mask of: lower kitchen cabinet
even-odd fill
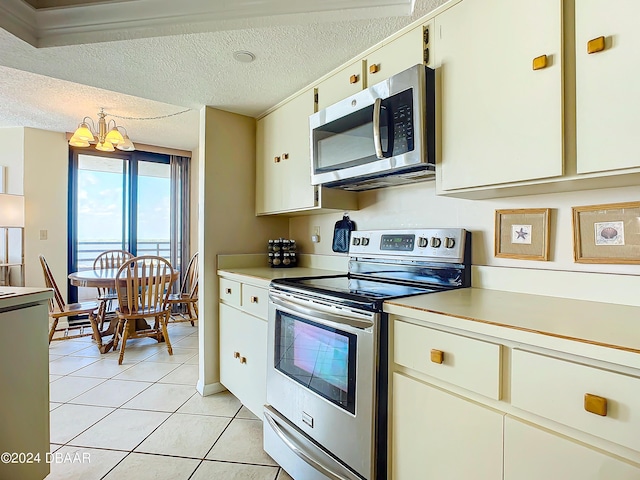
[[[546,430],[541,429],[512,417],[506,415],[505,422],[504,480],[530,480],[551,479],[574,480],[640,480],[640,469],[626,462]]]
[[[219,312],[220,334],[220,382],[233,394],[253,413],[261,419],[266,398],[266,371],[267,323],[266,318],[259,318],[231,306],[221,303]]]
[[[392,479],[397,480],[416,480],[420,479],[457,480],[463,479],[484,480],[498,480],[502,478],[503,432],[503,414],[398,373],[394,373],[392,386],[393,392],[391,427],[392,440],[391,447]]]

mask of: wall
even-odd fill
[[[632,187],[513,197],[487,200],[470,200],[436,196],[434,182],[416,184],[382,189],[359,193],[360,210],[348,213],[359,230],[374,229],[427,227],[463,227],[472,231],[472,259],[474,265],[484,265],[570,271],[601,272],[640,275],[640,265],[616,265],[576,264],[573,260],[572,206],[590,205],[640,200],[640,188]],[[494,210],[513,208],[553,208],[551,219],[550,261],[546,262],[495,258],[493,254],[494,244]],[[342,218],[342,214],[294,217],[290,218],[290,236],[297,241],[303,253],[333,254],[331,244],[334,223]],[[315,245],[309,240],[314,226],[321,226],[321,242]]]
[[[66,137],[64,133],[25,128],[24,165],[25,224],[25,286],[44,286],[44,278],[38,258],[40,254],[44,255],[52,271],[62,295],[66,298],[67,288],[67,264],[68,148]],[[47,230],[47,240],[40,240],[40,230]]]
[[[198,242],[200,275],[199,280],[199,378],[197,389],[201,394],[207,395],[224,389],[219,383],[218,301],[217,254],[258,253],[266,251],[265,239],[288,235],[288,218],[255,216],[255,119],[207,107],[201,110],[200,125],[199,166],[199,221],[200,228]]]

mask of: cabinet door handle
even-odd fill
[[[283,160],[288,160],[289,158],[289,154],[287,153],[283,153],[281,157],[282,157]]]
[[[360,77],[356,74],[352,75],[351,75],[349,80],[350,82],[350,84],[354,84],[358,82],[359,78]]]
[[[599,37],[595,38],[587,42],[587,53],[590,54],[596,53],[604,50],[605,48],[605,39],[604,35]]]
[[[275,158],[274,156],[274,163],[279,163],[281,161],[281,157],[280,156],[276,156]]]
[[[247,361],[246,357],[242,356],[241,358],[240,356],[240,363],[242,364],[246,364],[247,362]]]
[[[432,349],[430,353],[430,358],[433,363],[442,364],[444,361],[444,352],[439,350],[433,349]]]
[[[240,358],[240,352],[236,351],[235,350],[233,354],[234,358]]]
[[[226,288],[225,291],[226,294],[230,294],[232,293],[232,289],[230,288]]]
[[[533,70],[537,70],[546,68],[548,63],[547,60],[547,55],[542,55],[533,59]]]
[[[256,296],[251,296],[250,299],[250,303],[252,303],[257,304],[258,302],[258,297]]]
[[[374,74],[378,72],[380,69],[380,65],[378,64],[371,64],[369,68],[369,72],[370,74]]]
[[[593,394],[586,393],[584,397],[584,408],[587,412],[595,414],[602,416],[607,416],[607,399]]]

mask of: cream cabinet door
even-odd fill
[[[253,413],[261,419],[263,407],[266,401],[266,372],[267,322],[224,304],[220,304],[220,382],[239,399]]]
[[[424,59],[424,44],[423,25],[413,29],[383,46],[367,56],[367,88],[385,80],[391,76],[400,72],[417,64],[422,64]],[[427,25],[427,30],[430,30]]]
[[[256,214],[263,214],[282,210],[282,182],[281,167],[282,160],[277,157],[280,155],[278,145],[279,139],[278,112],[276,111],[257,121],[256,132]]]
[[[363,89],[364,82],[363,81],[363,63],[360,58],[321,82],[317,86],[318,99],[317,106],[317,111],[321,110]]]
[[[558,176],[563,175],[562,106],[562,58],[561,18],[562,2],[558,0],[545,0],[530,2],[522,0],[466,0],[436,16],[433,43],[439,77],[439,111],[441,118],[440,159],[438,173],[440,190],[451,190]],[[533,70],[533,58],[547,55],[547,68]]]
[[[503,440],[503,414],[458,397],[395,372],[392,387],[391,449],[392,479],[397,480],[458,480],[462,479],[485,480],[502,480]]]
[[[574,480],[601,480],[605,479],[626,480],[640,480],[640,467],[627,463],[578,443],[510,417],[506,416],[505,421],[504,480],[530,480],[551,479]]]
[[[288,211],[308,209],[316,206],[316,187],[311,185],[310,142],[309,116],[313,113],[314,107],[313,90],[310,89],[297,96],[279,109],[281,121],[279,126],[283,140],[282,145],[283,150],[280,154],[282,159],[281,171],[282,191],[283,200],[282,209]]]
[[[640,3],[634,0],[577,0],[575,4],[576,12],[576,73],[577,173],[595,172],[634,167],[640,167],[640,147],[637,130],[640,123],[640,90],[637,83],[640,70],[637,60],[640,44],[640,30],[637,25],[640,14]],[[604,36],[604,50],[588,54],[588,42]]]

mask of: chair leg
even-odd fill
[[[93,337],[96,342],[97,345],[99,350],[102,351],[102,337],[99,330],[96,317],[93,313],[89,313],[89,320],[93,333]]]
[[[117,322],[113,336],[113,349],[115,350],[117,349],[119,340],[122,333],[122,328],[124,321],[125,320],[119,319],[118,318]],[[111,321],[116,321],[115,319]]]
[[[169,355],[173,355],[172,347],[169,338],[167,326],[170,314],[168,313],[163,317],[161,321],[162,332],[166,343]]]
[[[99,305],[98,311],[97,314],[97,321],[99,328],[100,332],[101,331],[103,330],[104,322],[106,314],[106,301],[102,300]]]
[[[50,344],[55,333],[59,320],[58,318],[55,318],[50,329],[49,336],[49,344]]]
[[[120,365],[122,364],[124,356],[128,334],[128,320],[124,320],[122,343],[121,345],[118,363]]]

